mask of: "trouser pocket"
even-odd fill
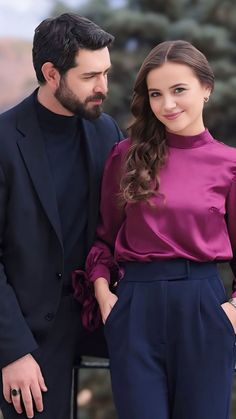
[[[208,290],[209,296],[209,304],[213,311],[214,309],[215,311],[215,316],[217,316],[221,325],[222,323],[234,339],[235,337],[235,331],[232,323],[224,310],[221,305],[226,302],[227,302],[227,298],[224,286],[220,277],[219,276],[215,276],[206,280],[206,285]]]

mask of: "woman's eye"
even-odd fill
[[[151,94],[150,92],[150,97],[153,97],[151,98],[155,97],[159,97],[160,95],[160,93],[158,92],[152,92]]]
[[[174,92],[176,93],[180,93],[184,91],[185,89],[183,87],[179,87],[175,89]]]

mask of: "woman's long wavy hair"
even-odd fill
[[[167,158],[167,149],[165,135],[165,127],[156,117],[152,111],[150,106],[147,85],[147,76],[150,71],[161,66],[166,62],[173,62],[186,65],[191,68],[202,85],[209,86],[212,92],[214,85],[214,74],[205,56],[189,42],[179,40],[175,41],[166,41],[156,46],[149,54],[144,61],[139,71],[135,82],[131,107],[131,111],[135,119],[129,128],[129,133],[132,143],[126,157],[124,172],[121,181],[121,193],[122,199],[126,202],[135,202],[147,200],[158,192],[160,183],[159,176],[160,168],[164,165]]]

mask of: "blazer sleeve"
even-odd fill
[[[3,262],[4,256],[4,245],[3,234],[5,226],[7,202],[7,191],[6,180],[2,169],[0,166],[0,343],[0,369],[19,358],[35,350],[38,346],[28,326],[21,310],[14,291],[8,281]]]

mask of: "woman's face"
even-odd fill
[[[210,93],[210,87],[202,85],[191,68],[185,64],[173,63],[168,61],[161,66],[150,71],[147,76],[147,84],[150,106],[155,115],[165,126],[167,131],[181,135],[189,136],[199,134],[204,130],[204,126],[202,114],[204,102],[204,98],[209,97]]]

